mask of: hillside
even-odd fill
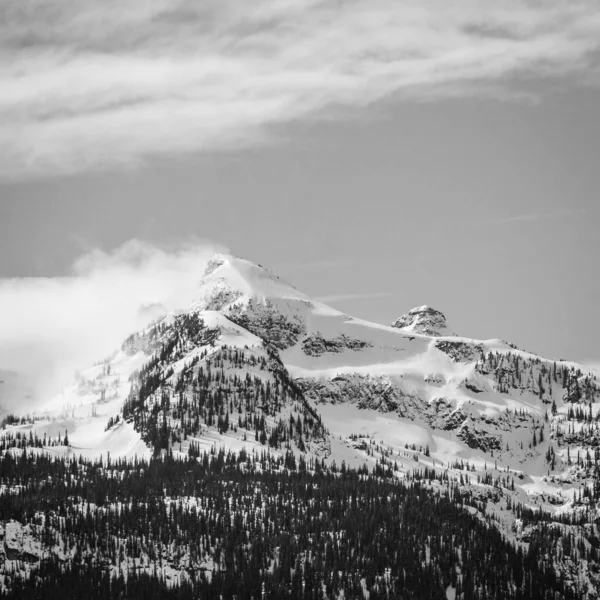
[[[354,318],[310,298],[262,266],[231,256],[217,255],[208,265],[189,310],[162,318],[128,337],[114,353],[78,376],[78,380],[34,414],[13,415],[5,420],[0,449],[17,457],[23,447],[66,460],[191,460],[223,453],[250,456],[266,452],[274,461],[299,461],[324,469],[339,468],[371,471],[396,482],[405,490],[413,489],[415,478],[434,495],[451,494],[497,532],[515,552],[533,552],[536,536],[548,546],[545,568],[561,574],[567,585],[560,593],[595,594],[598,583],[595,522],[600,441],[600,388],[595,373],[576,363],[548,359],[526,352],[503,340],[476,340],[462,336],[448,325],[445,314],[428,306],[417,307],[388,326]],[[5,573],[19,561],[5,552]],[[491,597],[509,597],[506,592],[487,590]],[[456,592],[456,582],[442,578],[445,586]]]

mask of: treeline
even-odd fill
[[[26,432],[17,430],[16,432],[8,431],[0,437],[0,452],[12,449],[16,449],[37,448],[41,449],[49,447],[62,446],[70,446],[67,430],[65,430],[64,438],[60,433],[56,436],[47,436],[46,432],[41,439],[34,430],[30,430],[28,434]]]
[[[8,426],[15,425],[20,425],[31,424],[35,422],[34,417],[29,415],[25,416],[19,416],[9,413],[0,421],[0,429],[4,429]]]

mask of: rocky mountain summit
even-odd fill
[[[426,305],[412,308],[407,314],[400,317],[392,323],[392,327],[402,329],[403,331],[416,333],[431,336],[440,336],[451,335],[449,328],[448,328],[445,315],[441,312]]]

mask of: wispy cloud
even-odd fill
[[[480,222],[483,225],[497,225],[521,223],[564,218],[575,217],[586,213],[586,211],[582,209],[581,210],[575,209],[570,209],[566,210],[530,213],[526,213],[496,218]]]
[[[347,293],[337,294],[315,297],[315,300],[322,302],[337,302],[351,300],[373,299],[374,298],[387,297],[391,295],[391,292],[371,292],[369,293]]]
[[[33,390],[34,395],[48,395],[70,381],[75,370],[87,367],[119,347],[125,337],[151,320],[171,311],[188,308],[207,263],[216,247],[197,242],[168,249],[159,248],[144,242],[133,240],[109,253],[98,250],[91,251],[77,260],[71,276],[59,278],[32,278],[0,279],[0,380],[6,381],[0,389],[0,410],[10,408],[14,398],[6,389],[16,389],[15,381]],[[20,374],[18,378],[2,376],[9,370]]]
[[[587,72],[600,45],[600,11],[596,0],[577,0],[552,2],[459,0],[450,4],[445,0],[255,0],[249,3],[230,0],[3,0],[0,6],[0,176],[5,179],[140,165],[151,155],[170,156],[208,150],[239,148],[269,141],[273,126],[281,123],[345,114],[341,107],[361,108],[386,98],[421,98],[481,94],[501,99],[525,97],[515,85],[515,75],[551,76]]]

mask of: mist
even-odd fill
[[[175,247],[161,248],[139,240],[131,240],[110,252],[95,250],[80,257],[73,263],[70,276],[57,278],[20,278],[0,280],[0,411],[35,409],[39,403],[51,397],[72,380],[77,370],[87,367],[111,354],[127,336],[163,314],[188,308],[208,261],[214,253],[224,251],[222,247],[199,241],[188,242]]]

